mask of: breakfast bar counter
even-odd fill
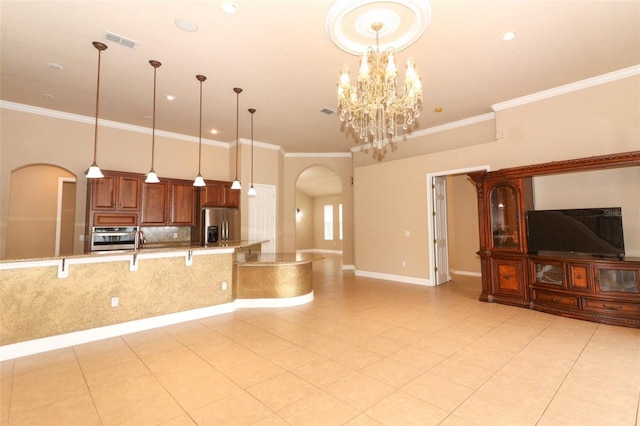
[[[312,262],[323,259],[321,255],[310,253],[237,253],[235,268],[235,287],[237,300],[251,300],[260,299],[269,300],[283,298],[299,298],[304,299],[313,298],[312,274]]]

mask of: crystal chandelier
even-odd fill
[[[375,22],[370,26],[376,32],[376,49],[369,47],[362,57],[356,87],[351,86],[348,67],[343,67],[338,85],[338,110],[341,121],[345,122],[354,129],[365,143],[372,143],[376,149],[381,149],[396,139],[399,125],[406,131],[420,114],[422,90],[420,78],[415,71],[413,60],[408,58],[404,84],[399,87],[397,81],[398,74],[394,59],[395,51],[392,47],[379,52],[379,33],[383,26],[382,22]]]

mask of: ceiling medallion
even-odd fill
[[[379,47],[382,51],[392,46],[398,52],[408,47],[418,40],[430,23],[431,15],[431,10],[428,0],[388,0],[384,1],[372,0],[337,0],[330,8],[326,16],[325,25],[327,33],[334,44],[343,51],[355,55],[359,55],[374,43],[379,35]],[[382,28],[379,33],[371,29],[374,23],[382,23]]]

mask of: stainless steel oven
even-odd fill
[[[132,250],[136,249],[136,238],[138,238],[138,227],[135,226],[131,227],[93,227],[91,237],[91,252],[118,250]]]

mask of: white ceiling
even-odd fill
[[[217,136],[203,133],[207,138],[227,143],[235,142],[236,114],[235,86],[245,89],[240,96],[240,138],[250,139],[248,108],[255,108],[254,140],[281,146],[287,152],[348,152],[358,142],[342,127],[337,114],[325,115],[319,111],[324,108],[336,109],[336,82],[343,64],[356,71],[358,58],[336,48],[325,31],[325,17],[333,2],[325,0],[285,1],[237,1],[236,15],[222,13],[219,1],[1,1],[1,100],[94,117],[95,109],[97,51],[90,42],[101,41],[105,30],[140,42],[133,50],[107,41],[108,49],[102,55],[100,118],[151,128],[153,84],[153,69],[147,61],[154,59],[163,63],[158,70],[157,129],[197,137],[199,84],[195,77],[199,73],[209,77],[203,86],[203,129],[219,128]],[[491,105],[562,85],[640,64],[640,1],[448,1],[431,1],[432,19],[421,39],[396,56],[399,66],[413,55],[424,85],[424,108],[413,132],[491,112]],[[183,32],[174,23],[178,17],[198,24],[197,32]],[[505,31],[517,31],[518,37],[509,43],[500,40]],[[62,70],[49,69],[48,62],[62,65]],[[177,97],[171,103],[162,97],[168,93]],[[439,105],[444,109],[440,114],[433,111]]]

